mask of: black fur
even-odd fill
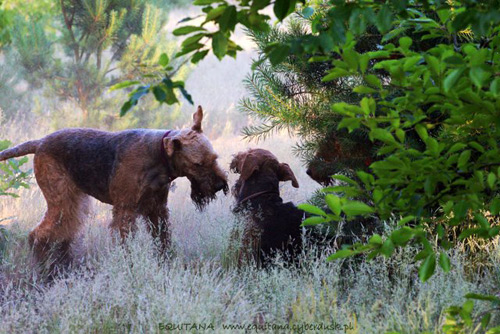
[[[233,212],[239,215],[243,215],[247,224],[253,224],[261,230],[258,254],[254,254],[256,260],[263,264],[267,263],[268,258],[273,255],[276,251],[284,251],[285,256],[292,260],[300,253],[302,246],[301,232],[302,232],[301,224],[304,212],[296,208],[294,204],[290,202],[284,203],[279,194],[279,181],[278,176],[269,169],[255,172],[245,181],[238,180],[233,189],[233,193],[238,200]],[[264,191],[268,191],[267,193],[242,201],[246,198],[252,195]]]

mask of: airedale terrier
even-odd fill
[[[259,264],[265,264],[268,257],[277,251],[283,251],[293,258],[300,251],[302,243],[301,236],[301,224],[304,213],[291,202],[283,203],[279,190],[279,181],[291,181],[293,187],[298,188],[299,186],[296,178],[288,164],[279,162],[277,158],[269,151],[261,149],[250,149],[244,152],[239,152],[233,159],[229,168],[240,175],[232,190],[233,195],[236,199],[236,205],[233,211],[239,215],[243,215],[244,221],[242,240],[242,248],[238,261],[253,259]]]
[[[168,248],[170,241],[167,204],[168,191],[172,180],[185,175],[191,182],[191,199],[200,210],[222,190],[226,193],[228,189],[226,173],[217,164],[217,155],[208,139],[203,135],[201,126],[203,115],[202,107],[197,110],[193,115],[193,124],[191,128],[179,130],[155,130],[143,129],[127,130],[113,133],[83,128],[63,129],[38,140],[29,141],[0,153],[0,161],[28,154],[34,154],[34,170],[37,182],[47,202],[47,211],[42,221],[29,235],[29,240],[34,250],[35,257],[41,262],[47,258],[49,249],[55,250],[60,258],[67,258],[70,245],[82,224],[90,195],[102,202],[113,205],[113,219],[110,227],[119,232],[123,239],[133,228],[137,217],[142,216],[149,221],[149,229],[153,236],[160,239],[163,248]]]

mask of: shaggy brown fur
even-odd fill
[[[56,249],[55,256],[64,262],[69,259],[68,252],[71,243],[79,229],[87,212],[89,195],[102,202],[113,205],[113,220],[110,227],[119,232],[123,239],[133,229],[136,218],[141,216],[150,221],[149,228],[154,237],[159,238],[164,248],[169,247],[170,237],[168,220],[167,199],[171,181],[178,177],[186,176],[191,182],[191,198],[200,209],[204,207],[220,189],[227,193],[228,186],[225,172],[217,164],[217,155],[208,139],[202,133],[201,126],[203,111],[199,106],[193,117],[193,126],[189,129],[165,131],[144,129],[128,130],[113,133],[83,128],[60,130],[41,139],[24,143],[0,153],[0,160],[34,153],[34,170],[37,182],[47,202],[47,211],[41,223],[30,233],[29,240],[34,250],[35,257],[40,261],[46,260],[50,249]]]
[[[279,192],[279,181],[291,181],[293,186],[299,188],[298,182],[288,164],[279,162],[271,152],[261,149],[249,149],[248,151],[238,153],[232,161],[230,167],[232,171],[239,173],[240,177],[233,188],[233,194],[236,199],[236,206],[234,212],[238,214],[243,214],[245,224],[243,229],[242,244],[239,261],[251,259],[255,260],[259,263],[265,263],[267,257],[277,251],[283,251],[293,258],[301,247],[301,225],[303,213],[290,202],[284,204]]]
[[[354,168],[361,169],[367,168],[372,163],[372,152],[373,144],[368,140],[362,143],[358,143],[348,152],[342,149],[342,146],[337,136],[333,134],[329,136],[325,141],[321,142],[313,158],[308,164],[306,173],[314,180],[320,184],[327,186],[332,183],[331,175],[338,173],[341,168],[350,169]]]

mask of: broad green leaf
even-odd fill
[[[313,205],[305,203],[301,203],[303,204],[299,204],[298,207],[299,209],[309,213],[317,215],[326,217],[327,215],[324,210],[321,209]]]
[[[183,86],[179,87],[180,90],[185,99],[191,104],[194,104],[192,98],[192,96],[187,92]]]
[[[399,41],[400,47],[405,50],[408,50],[409,48],[412,44],[412,39],[409,37],[405,37],[407,36],[400,38]]]
[[[301,226],[312,226],[324,223],[328,220],[325,219],[325,217],[319,216],[312,216],[314,217],[309,217],[307,218],[303,221]]]
[[[195,26],[184,26],[176,29],[172,32],[174,36],[179,36],[189,34],[196,31],[205,31],[205,29],[201,27]]]
[[[159,102],[165,102],[167,95],[166,91],[160,86],[154,86],[152,89],[154,95],[156,100]]]
[[[391,239],[389,238],[385,240],[381,248],[380,247],[380,251],[385,257],[389,257],[393,254],[395,247]]]
[[[433,155],[437,155],[438,153],[439,145],[436,139],[432,138],[433,137],[428,137],[425,141],[427,150],[433,154]]]
[[[491,75],[490,71],[484,66],[473,66],[470,70],[470,77],[472,81],[478,88],[482,88],[483,86]]]
[[[366,83],[373,87],[378,88],[382,88],[382,85],[380,79],[376,76],[372,74],[371,74],[364,76]]]
[[[410,216],[407,216],[403,218],[398,222],[398,226],[403,226],[407,224],[409,222],[415,220],[416,217],[412,215],[408,215]]]
[[[181,45],[184,49],[192,44],[198,43],[202,38],[206,36],[206,34],[204,33],[199,33],[186,38],[182,43]]]
[[[175,57],[180,57],[191,52],[199,49],[204,47],[204,45],[200,43],[194,43],[184,46],[180,52],[176,53]]]
[[[115,90],[124,88],[140,84],[142,82],[138,81],[124,81],[110,87],[109,90],[109,91],[113,91]]]
[[[490,172],[487,177],[487,183],[490,188],[490,189],[494,189],[495,184],[497,179],[497,177],[494,173]]]
[[[457,82],[460,78],[465,70],[465,67],[461,67],[450,72],[450,74],[444,79],[443,84],[444,91],[447,93],[454,88]]]
[[[342,77],[347,76],[350,74],[347,70],[341,68],[335,67],[337,68],[332,69],[329,73],[322,78],[322,81],[325,82],[331,81],[338,78]]]
[[[221,2],[221,0],[194,0],[193,3],[193,5],[199,6],[212,5],[210,4]]]
[[[358,171],[356,172],[359,178],[364,184],[368,186],[374,183],[375,180],[373,175],[362,171]]]
[[[498,77],[493,80],[492,81],[490,85],[490,92],[494,95],[492,96],[499,97],[500,95],[500,77],[499,79]]]
[[[226,5],[223,5],[216,7],[208,11],[207,16],[206,14],[205,22],[213,21],[217,21],[217,20],[224,12],[227,7]]]
[[[348,201],[342,205],[342,210],[346,215],[351,216],[362,215],[369,214],[374,212],[374,209],[366,204],[362,202],[358,201]]]
[[[497,197],[492,200],[490,204],[490,212],[492,215],[496,215],[500,214],[500,198]]]
[[[422,282],[425,282],[434,274],[436,262],[435,253],[430,253],[427,258],[424,260],[419,269],[419,277]]]
[[[463,148],[467,147],[467,145],[463,143],[456,143],[448,150],[448,154],[451,154],[463,149]]]
[[[266,7],[270,4],[270,0],[253,0],[251,3],[251,10],[256,12],[257,11]]]
[[[412,229],[406,226],[404,226],[401,228],[393,231],[390,236],[391,239],[394,244],[400,246],[404,246],[414,235],[414,233]]]
[[[426,127],[422,124],[420,123],[415,126],[415,129],[417,133],[424,142],[426,141],[428,137],[428,133]]]
[[[382,245],[383,243],[382,237],[379,234],[375,234],[371,236],[368,242],[370,244],[378,245]]]
[[[370,131],[370,136],[375,139],[376,139],[388,144],[391,144],[396,142],[394,138],[391,133],[387,130],[380,128],[375,128]]]
[[[460,155],[458,160],[457,165],[459,169],[464,170],[469,160],[471,155],[471,151],[469,150],[464,150]]]
[[[393,16],[393,15],[388,5],[383,5],[379,11],[376,16],[375,23],[378,30],[383,34],[387,32],[391,27]]]
[[[198,63],[201,60],[207,55],[209,51],[207,50],[203,50],[201,51],[195,52],[191,58],[191,62],[194,64]]]
[[[217,58],[220,60],[226,55],[228,43],[228,38],[225,34],[221,32],[218,32],[213,35],[212,40],[212,45],[213,51]]]
[[[349,31],[353,33],[355,35],[360,35],[364,33],[366,29],[366,18],[365,16],[367,12],[364,12],[363,10],[355,8],[351,13],[349,20]]]
[[[274,12],[277,18],[281,21],[295,10],[296,0],[275,0],[274,7]]]
[[[447,254],[443,252],[441,252],[439,258],[439,264],[441,268],[442,268],[444,272],[449,272],[451,267],[450,260]]]
[[[363,85],[361,85],[356,87],[353,90],[353,92],[361,94],[370,94],[375,93],[378,91],[374,89]]]
[[[162,53],[160,56],[159,61],[159,65],[163,66],[161,67],[166,67],[169,63],[169,58],[167,54],[166,53]]]
[[[355,252],[349,249],[342,249],[340,250],[339,250],[335,253],[331,255],[326,259],[329,261],[331,261],[337,259],[346,258],[351,256],[355,254]]]
[[[339,216],[341,212],[341,209],[340,198],[336,196],[331,194],[327,194],[325,197],[325,201],[330,209],[335,215]]]
[[[8,148],[12,143],[8,140],[0,140],[0,151],[2,151]]]
[[[235,27],[237,22],[237,11],[235,6],[228,6],[224,11],[221,16],[218,22],[219,22],[220,29],[223,31],[234,30]]]
[[[469,293],[465,295],[466,298],[471,299],[482,300],[494,302],[498,304],[500,304],[500,298],[494,295],[488,295],[473,293]]]

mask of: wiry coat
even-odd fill
[[[39,140],[27,142],[0,153],[0,160],[28,154],[34,153],[34,170],[37,182],[47,202],[47,211],[42,221],[30,234],[30,242],[33,246],[35,255],[40,260],[46,260],[50,248],[57,248],[55,254],[63,260],[67,259],[69,246],[80,227],[87,209],[89,195],[105,203],[113,205],[113,219],[111,227],[119,231],[123,238],[133,228],[136,217],[141,216],[147,219],[153,236],[159,238],[164,248],[169,247],[170,235],[168,220],[167,201],[170,184],[173,179],[182,176],[188,177],[191,182],[192,189],[191,196],[194,202],[201,208],[220,190],[227,190],[226,176],[216,162],[217,156],[207,138],[202,134],[201,125],[203,114],[201,106],[194,115],[194,123],[191,129],[175,130],[171,131],[139,129],[113,133],[90,129],[66,129],[58,131]]]

